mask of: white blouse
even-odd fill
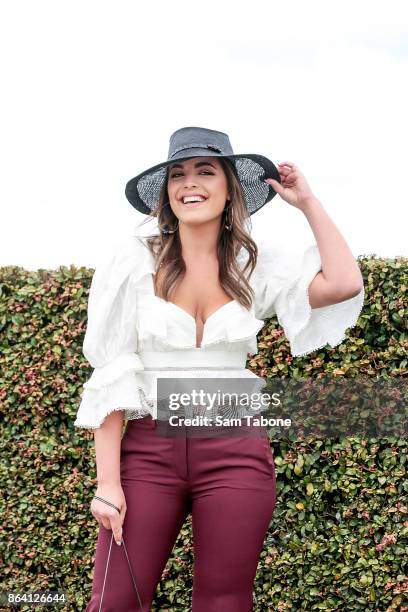
[[[248,356],[258,353],[257,336],[267,318],[276,316],[286,335],[293,356],[305,355],[328,344],[333,347],[345,340],[345,329],[355,326],[364,302],[364,287],[355,297],[333,305],[311,309],[308,294],[308,286],[322,267],[317,245],[312,245],[302,253],[293,253],[282,247],[258,243],[258,261],[249,282],[254,292],[253,304],[249,311],[236,300],[226,303],[210,315],[205,322],[201,346],[196,348],[196,323],[194,317],[177,305],[155,296],[153,282],[155,263],[141,232],[137,227],[135,233],[123,241],[95,268],[88,299],[88,321],[83,346],[83,354],[94,369],[90,378],[83,386],[82,398],[74,425],[92,429],[100,427],[108,414],[115,410],[124,410],[126,420],[140,418],[148,414],[157,419],[157,378],[174,377],[228,377],[251,378],[257,390],[263,386],[264,380],[245,367]],[[240,266],[244,266],[248,253],[243,248],[237,258]]]

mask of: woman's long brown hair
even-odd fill
[[[223,289],[231,298],[236,300],[249,310],[252,304],[253,291],[248,281],[251,276],[257,262],[258,250],[257,245],[245,229],[245,222],[251,219],[246,206],[242,187],[233,164],[230,160],[223,158],[218,158],[225,172],[231,197],[230,204],[233,210],[233,220],[231,232],[224,227],[227,220],[227,207],[223,210],[218,241],[219,280]],[[146,243],[156,261],[155,277],[156,295],[168,301],[171,293],[186,270],[186,266],[181,253],[181,244],[178,230],[171,234],[162,233],[146,237]],[[157,216],[159,225],[172,229],[177,226],[178,221],[169,204],[167,191],[168,177],[167,171],[156,209],[149,214],[145,222],[149,221],[151,216]],[[236,257],[242,247],[248,252],[248,258],[242,270]]]

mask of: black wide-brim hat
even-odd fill
[[[167,167],[177,161],[202,156],[209,156],[225,158],[229,159],[242,186],[248,211],[252,215],[275,197],[276,192],[270,184],[263,182],[266,178],[271,178],[281,182],[280,175],[277,168],[271,160],[259,154],[234,154],[228,135],[220,131],[197,127],[184,127],[171,134],[168,156],[167,160],[150,168],[128,181],[125,191],[126,196],[133,207],[142,213],[150,215],[155,212],[158,205],[160,192],[166,177]]]

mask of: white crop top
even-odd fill
[[[83,346],[83,354],[94,369],[90,378],[83,386],[82,398],[74,425],[92,429],[100,427],[108,414],[115,410],[124,410],[126,420],[135,419],[150,414],[157,419],[157,377],[236,377],[253,379],[255,386],[264,380],[245,367],[249,355],[257,354],[257,335],[264,325],[264,320],[276,315],[289,342],[292,356],[305,355],[328,344],[333,347],[345,340],[345,331],[356,324],[364,302],[364,287],[355,297],[333,305],[311,309],[308,294],[308,286],[322,267],[317,244],[308,247],[303,253],[294,253],[279,245],[271,246],[257,242],[259,259],[249,282],[255,293],[250,312],[235,300],[225,304],[209,316],[205,322],[201,346],[196,348],[196,323],[194,318],[182,308],[154,295],[153,276],[155,269],[154,258],[144,241],[143,233],[136,228],[134,234],[123,241],[95,268],[88,299],[88,320]],[[239,265],[244,266],[247,253],[243,248],[238,256]]]

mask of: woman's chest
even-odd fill
[[[203,340],[205,324],[214,314],[228,304],[236,301],[229,296],[221,286],[217,277],[214,276],[216,270],[204,270],[198,269],[185,273],[175,289],[172,293],[171,298],[168,302],[185,313],[194,320],[195,327],[196,345],[198,349],[201,345]],[[153,276],[154,291],[157,298],[163,299],[157,295],[159,279],[155,280]]]
[[[183,302],[181,294],[177,304],[171,301],[167,301],[157,296],[154,290],[154,274],[147,274],[143,281],[138,283],[136,298],[137,308],[137,334],[139,346],[139,350],[163,350],[175,348],[193,348],[198,350],[216,345],[221,350],[239,350],[245,347],[251,354],[257,352],[256,338],[257,334],[263,326],[264,321],[256,318],[252,309],[249,311],[234,299],[225,300],[225,295],[214,292],[210,296],[217,299],[203,302],[188,300],[188,293]]]

